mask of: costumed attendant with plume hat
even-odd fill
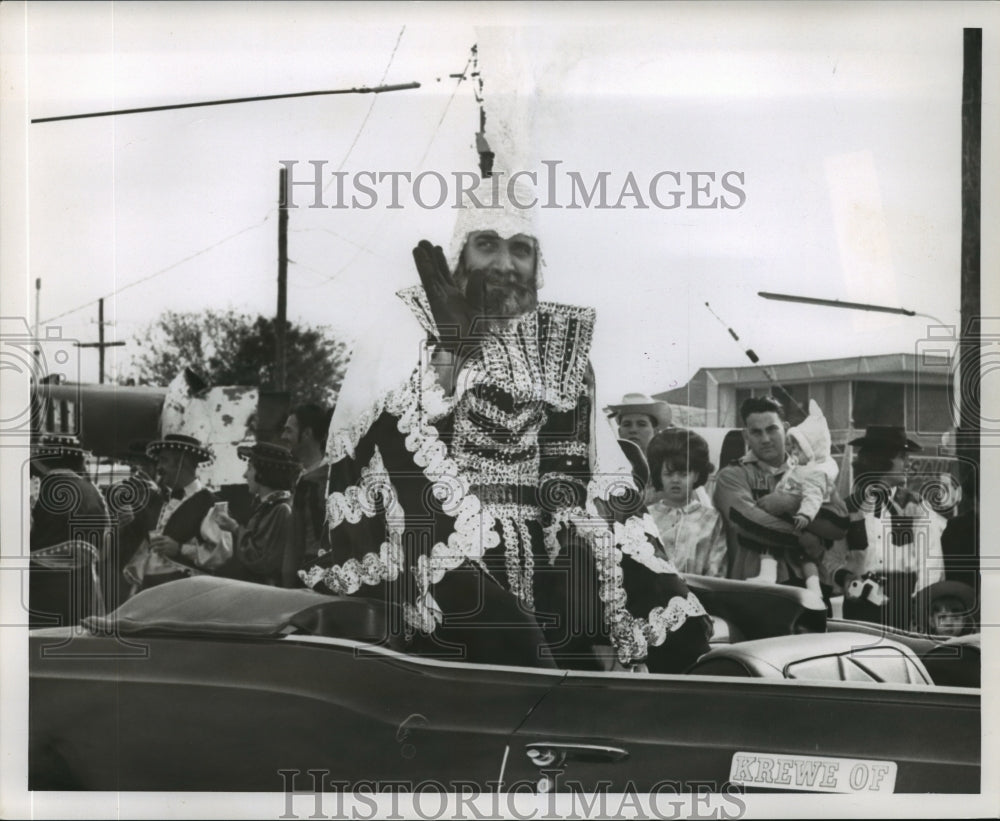
[[[30,469],[32,479],[37,481],[37,492],[31,497],[31,567],[29,575],[30,614],[29,625],[35,627],[75,624],[82,618],[100,610],[100,602],[71,595],[74,584],[67,580],[67,571],[74,574],[86,569],[95,578],[97,569],[105,559],[105,544],[112,520],[102,494],[85,473],[88,455],[74,435],[45,434],[32,446]]]
[[[166,491],[167,498],[158,518],[157,525],[124,568],[124,576],[132,585],[132,592],[189,576],[213,572],[232,557],[232,536],[220,528],[212,515],[216,500],[215,495],[201,484],[196,474],[198,466],[212,460],[212,452],[194,437],[178,433],[171,433],[149,444],[146,449],[147,454],[156,460],[156,470],[159,483]]]

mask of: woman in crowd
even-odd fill
[[[647,452],[654,495],[649,511],[655,522],[668,557],[681,573],[725,577],[727,548],[722,519],[701,489],[714,469],[709,458],[709,448],[705,439],[693,431],[676,428],[661,432],[652,437]]]
[[[618,439],[632,441],[645,453],[654,434],[671,426],[672,416],[669,404],[663,400],[656,401],[643,393],[626,393],[620,404],[609,405],[607,409],[618,426]]]
[[[237,450],[239,456],[248,462],[244,476],[252,496],[257,499],[247,524],[243,527],[223,510],[217,508],[215,516],[220,527],[233,533],[235,542],[234,560],[240,572],[235,573],[254,581],[280,587],[282,565],[284,554],[292,540],[292,520],[291,491],[302,469],[288,448],[273,444],[260,442],[250,446],[240,446]]]
[[[104,608],[99,572],[111,523],[111,517],[102,494],[86,473],[86,465],[89,455],[74,435],[46,434],[32,445],[30,468],[32,480],[31,510],[29,591],[30,603],[29,626],[33,628],[75,624],[83,617],[102,612]]]

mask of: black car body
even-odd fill
[[[527,783],[542,791],[757,790],[878,793],[978,792],[980,785],[980,694],[978,685],[978,643],[974,637],[949,642],[830,620],[792,588],[699,578],[689,580],[717,621],[714,647],[685,676],[504,667],[409,655],[393,640],[386,642],[384,603],[201,577],[166,584],[139,595],[108,617],[86,620],[87,628],[50,628],[31,632],[29,781],[31,789],[280,791],[318,777],[346,791],[360,785],[437,785],[441,789],[509,790]]]

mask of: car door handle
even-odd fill
[[[622,748],[604,744],[549,742],[534,742],[526,745],[525,750],[528,757],[536,766],[541,767],[558,766],[569,760],[584,762],[608,762],[613,763],[626,760],[630,757],[628,751]]]

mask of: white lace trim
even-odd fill
[[[371,411],[369,425],[384,411],[398,417],[397,428],[404,436],[404,445],[431,484],[431,491],[445,513],[455,518],[455,526],[447,541],[434,545],[429,556],[420,556],[414,570],[418,583],[419,594],[416,610],[421,624],[440,623],[440,610],[430,607],[430,585],[440,581],[446,572],[459,566],[467,559],[478,564],[486,550],[499,545],[499,535],[493,530],[494,518],[470,491],[469,484],[441,441],[437,430],[421,412],[427,408],[426,401],[444,397],[432,370],[417,371],[405,386],[391,393]],[[321,581],[334,593],[349,594],[357,591],[361,584],[376,584],[384,580],[395,580],[404,567],[401,548],[385,543],[378,554],[372,552],[327,569],[314,567],[298,574],[310,588]],[[348,489],[335,500],[333,509],[344,516],[339,520],[360,521],[360,516],[375,510],[368,492],[382,492],[386,472],[377,448],[372,460],[362,472],[362,484]],[[359,431],[351,446],[352,452],[364,431]]]
[[[315,566],[307,570],[299,571],[300,578],[310,588],[321,582],[335,595],[350,595],[358,591],[362,585],[374,586],[384,581],[394,581],[404,571],[404,555],[400,544],[387,541],[383,543],[378,553],[370,552],[364,555],[361,560],[352,558],[340,565],[328,568]]]
[[[595,309],[545,302],[539,304],[538,309],[517,318],[486,338],[483,343],[483,365],[496,384],[502,386],[521,401],[543,401],[562,412],[575,407],[583,387],[596,317]],[[547,323],[549,330],[544,339],[539,339],[541,323]]]
[[[396,292],[397,297],[401,299],[411,311],[423,329],[435,338],[438,338],[438,332],[429,301],[422,285],[413,285]]]
[[[596,498],[605,501],[611,501],[612,497],[624,497],[630,494],[637,494],[638,490],[634,480],[630,474],[618,473],[594,473],[588,484],[588,501]],[[597,515],[597,511],[588,503],[588,508],[592,514]]]
[[[359,484],[350,486],[342,492],[336,491],[329,494],[326,501],[327,527],[332,530],[345,521],[355,525],[364,517],[370,518],[376,515],[380,505],[388,512],[396,506],[397,500],[396,493],[382,459],[380,452],[376,446],[371,460],[361,471],[361,480]]]
[[[654,546],[647,538],[650,517],[632,517],[623,524],[616,522],[612,528],[601,518],[578,509],[567,512],[558,525],[546,530],[546,539],[556,539],[556,532],[563,523],[572,523],[590,544],[598,573],[599,596],[605,607],[605,621],[620,662],[625,665],[641,661],[647,656],[649,648],[662,645],[670,633],[680,628],[688,618],[708,615],[693,592],[684,597],[674,595],[666,605],[653,608],[645,618],[632,615],[626,608],[627,596],[623,584],[622,558],[626,555],[656,573],[677,574],[677,570],[671,562],[656,555]]]
[[[327,442],[326,455],[328,461],[333,464],[347,457],[353,457],[358,443],[382,413],[387,410],[398,416],[402,415],[395,410],[412,404],[423,409],[424,418],[429,424],[451,413],[455,398],[448,396],[439,382],[434,368],[429,365],[416,367],[409,379],[398,387],[377,398],[367,410],[360,414],[348,428],[330,431]]]

